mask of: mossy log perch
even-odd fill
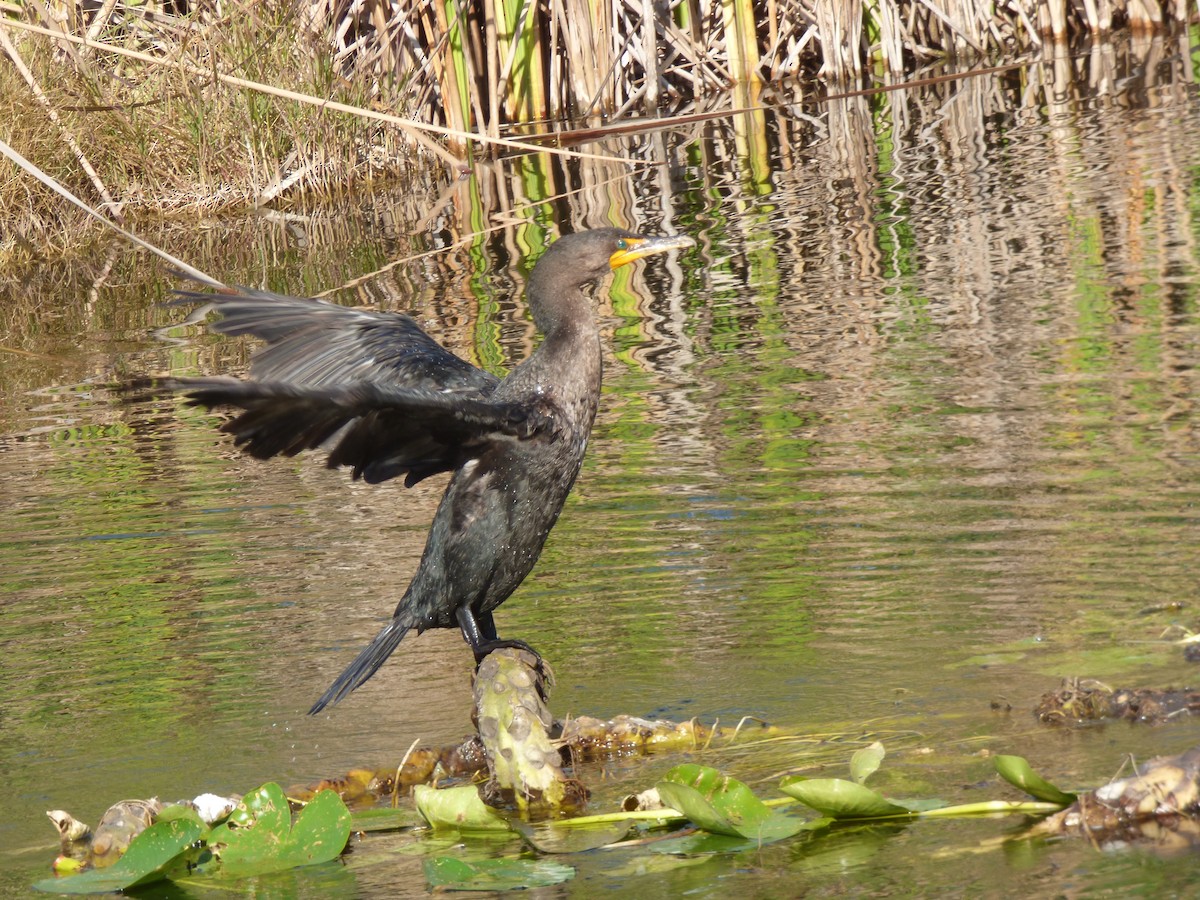
[[[736,737],[741,729],[620,715],[607,721],[584,716],[556,722],[549,709],[548,698],[553,679],[549,666],[529,651],[505,647],[489,654],[480,665],[474,685],[476,733],[457,744],[436,748],[412,748],[397,766],[383,769],[356,768],[339,777],[287,790],[291,801],[305,803],[323,789],[334,789],[348,805],[361,808],[405,796],[414,785],[452,779],[474,779],[479,783],[481,798],[491,806],[509,808],[530,819],[579,810],[587,801],[587,788],[569,774],[574,763],[617,756],[628,756],[661,750],[693,750]],[[73,868],[102,868],[118,860],[134,837],[148,827],[166,804],[154,799],[116,802],[104,815],[95,830],[61,809],[47,813],[60,835],[62,859],[74,860]],[[229,813],[241,798],[204,794],[192,801],[179,801],[195,810],[205,822],[214,823]],[[761,724],[754,731],[761,737]]]
[[[560,742],[553,738],[554,721],[547,703],[553,676],[548,665],[531,652],[513,648],[494,651],[483,659],[476,674],[474,688],[476,730],[483,745],[490,780],[481,789],[482,798],[491,806],[514,806],[523,812],[535,809],[580,808],[586,802],[587,792],[581,783],[564,775]]]
[[[289,796],[303,800],[326,788],[336,790],[349,805],[363,806],[407,792],[412,786],[452,778],[485,778],[480,794],[490,805],[511,807],[535,815],[562,808],[577,809],[586,801],[586,788],[567,773],[571,765],[591,760],[661,751],[691,750],[709,746],[715,740],[731,740],[740,729],[622,715],[606,720],[585,716],[559,721],[549,712],[548,697],[553,678],[549,665],[532,654],[516,648],[503,648],[490,653],[479,667],[474,686],[475,709],[472,716],[478,732],[456,744],[440,747],[413,747],[395,768],[352,770],[343,776],[288,790]],[[761,724],[754,731],[761,736]]]

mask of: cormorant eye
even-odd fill
[[[628,242],[624,239],[619,239],[617,242],[617,249],[623,251],[628,249]]]

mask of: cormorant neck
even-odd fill
[[[532,317],[537,328],[549,339],[574,333],[584,333],[595,330],[594,316],[590,302],[579,285],[566,286],[558,283],[564,280],[544,276],[536,268],[530,278],[528,295]]]

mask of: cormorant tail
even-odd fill
[[[309,715],[315,715],[329,705],[337,703],[368,680],[380,667],[395,650],[411,627],[411,623],[406,619],[394,618],[358,655],[314,705],[309,709]]]

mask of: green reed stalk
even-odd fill
[[[722,0],[722,12],[730,74],[737,83],[759,81],[758,67],[760,61],[757,40],[757,26],[755,6],[753,0]]]
[[[463,131],[470,130],[471,91],[468,73],[467,44],[464,40],[462,23],[455,0],[436,0],[435,5],[438,15],[438,24],[448,39],[444,56],[450,63],[442,66],[443,99],[446,106],[447,126]]]

